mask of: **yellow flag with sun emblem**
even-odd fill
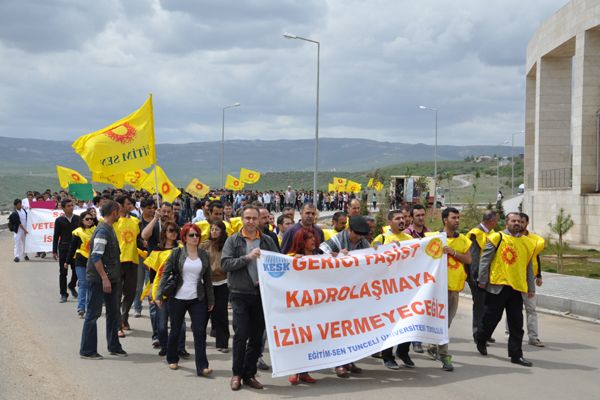
[[[108,176],[149,167],[156,163],[154,125],[152,102],[151,96],[138,110],[118,121],[98,131],[79,137],[72,145],[76,153],[82,157],[91,171],[104,174]]]
[[[186,188],[186,191],[194,196],[198,198],[203,198],[209,193],[210,189],[210,187],[204,184],[197,179],[195,178],[191,180],[191,181]]]
[[[87,179],[81,174],[75,170],[57,165],[56,168],[60,186],[62,188],[68,188],[69,184],[79,184],[88,183]]]
[[[244,183],[252,184],[257,183],[260,179],[261,175],[260,172],[247,169],[241,167],[240,172],[240,180]]]
[[[227,175],[225,186],[225,189],[236,191],[242,190],[244,187],[244,183],[239,179],[231,175]]]
[[[106,183],[111,185],[117,188],[122,188],[125,182],[123,174],[107,175],[101,173],[93,172],[92,170],[92,181],[102,183]]]
[[[140,189],[142,188],[142,184],[148,175],[144,170],[140,169],[141,170],[136,170],[128,172],[124,176],[125,183],[135,188],[136,189]]]
[[[157,194],[157,187],[156,180],[158,180],[158,192],[162,197],[163,201],[172,202],[182,193],[169,179],[161,167],[157,165],[147,176],[142,184],[142,188],[153,194]]]
[[[348,180],[346,186],[346,191],[349,192],[354,193],[358,193],[362,190],[362,186],[360,183],[350,180]]]

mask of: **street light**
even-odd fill
[[[499,179],[499,170],[500,158],[498,155],[497,160],[497,187],[496,194],[497,196],[500,190]],[[508,144],[509,142],[510,141],[506,140],[505,141],[497,145],[499,145],[500,146]]]
[[[302,37],[292,34],[288,33],[284,33],[283,36],[288,39],[294,39],[301,40],[313,43],[317,45],[317,65],[316,88],[316,111],[315,134],[315,147],[314,164],[313,187],[313,203],[316,207],[318,204],[317,184],[318,170],[319,146],[319,93],[320,71],[320,42],[307,38]]]
[[[241,103],[237,102],[236,103],[223,107],[222,112],[222,130],[221,151],[220,168],[221,184],[221,188],[225,187],[224,186],[224,138],[225,138],[224,134],[225,114],[225,110],[230,108],[239,107]]]
[[[520,131],[518,132],[512,133],[511,148],[511,195],[514,196],[514,139],[515,135],[522,134],[524,133],[524,131]]]
[[[438,109],[427,107],[420,104],[419,109],[433,111],[435,112],[435,134],[434,157],[434,178],[433,176],[434,184],[434,198],[433,205],[434,215],[437,205],[437,152],[438,130]]]

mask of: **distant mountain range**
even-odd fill
[[[432,145],[383,142],[365,139],[345,139],[321,138],[320,143],[319,169],[323,171],[366,171],[383,166],[408,162],[433,160],[434,149]],[[233,140],[225,142],[225,174],[237,175],[241,166],[262,172],[305,171],[314,169],[314,140]],[[55,168],[57,164],[76,169],[85,175],[90,176],[84,161],[71,149],[71,142],[34,139],[0,137],[0,175],[12,175],[55,176]],[[157,161],[177,185],[186,185],[195,176],[210,185],[218,184],[220,171],[221,142],[198,142],[183,144],[157,144]],[[469,156],[490,155],[509,156],[511,152],[510,146],[460,146],[438,145],[438,160],[462,160]],[[515,147],[515,155],[523,152],[523,147]]]

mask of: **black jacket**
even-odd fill
[[[175,294],[179,291],[183,284],[183,266],[187,257],[186,247],[174,249],[166,262],[156,295],[156,298],[161,299],[163,296],[163,291],[169,276],[174,273],[178,276]],[[214,305],[215,301],[212,283],[212,272],[210,258],[207,252],[199,246],[198,251],[198,255],[202,263],[202,268],[200,276],[197,286],[197,297],[200,302],[206,299],[208,306]]]
[[[19,214],[15,209],[9,216],[8,223],[9,230],[12,232],[17,233],[22,222],[21,222]],[[27,214],[26,210],[25,213]]]
[[[65,216],[61,216],[56,219],[54,224],[53,243],[53,253],[57,253],[59,247],[65,251],[68,251],[72,238],[72,232],[79,227],[79,216],[74,214],[73,215],[70,222]]]

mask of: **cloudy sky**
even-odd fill
[[[238,101],[242,106],[226,111],[226,138],[247,139],[314,138],[316,69],[316,44],[282,38],[284,31],[321,41],[321,104],[320,134],[324,137],[349,137],[413,143],[433,143],[434,113],[417,109],[420,104],[439,109],[439,144],[499,144],[523,128],[525,46],[538,25],[565,4],[568,0],[366,0],[210,0],[0,0],[0,136],[43,138],[70,140],[111,123],[138,108],[152,91],[154,103],[157,142],[220,141],[222,107]]]

